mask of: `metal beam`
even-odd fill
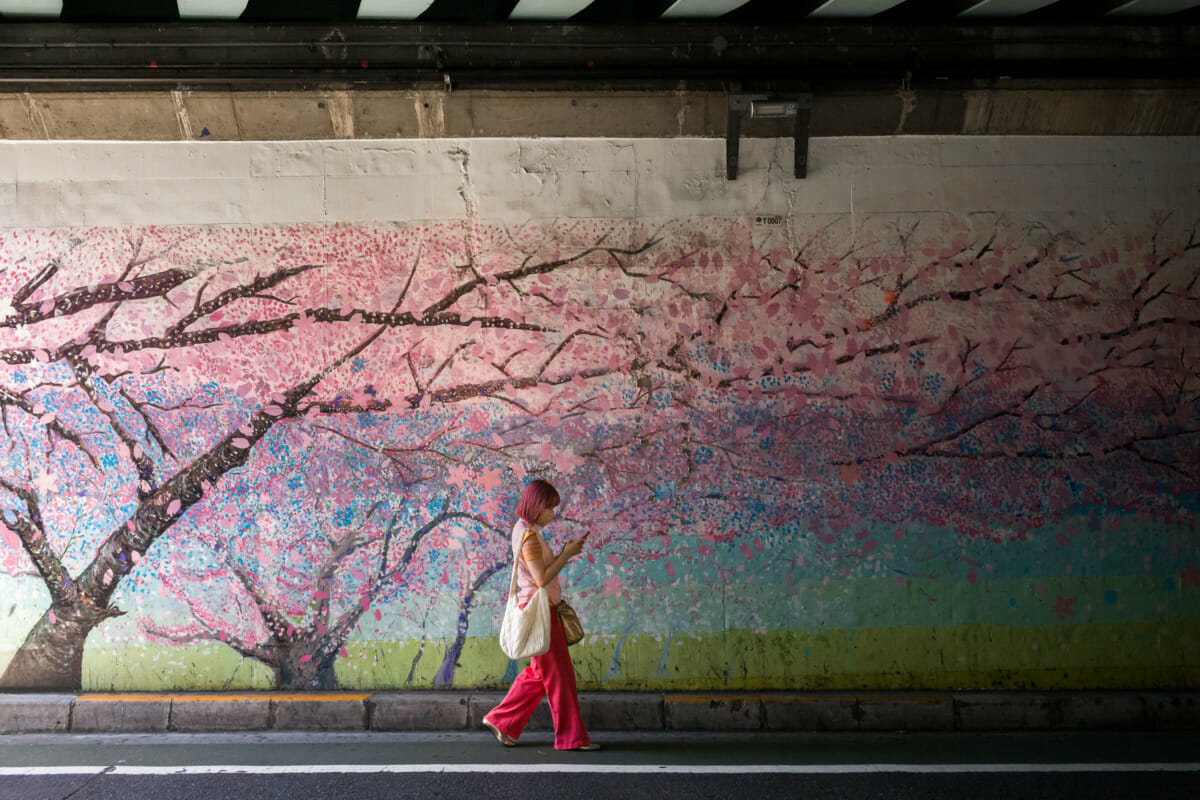
[[[249,0],[177,0],[178,11],[181,19],[236,19],[246,10]]]
[[[1195,0],[1132,0],[1105,13],[1110,16],[1123,17],[1154,16],[1170,14],[1199,7],[1200,3]]]
[[[960,12],[959,16],[963,18],[976,17],[1016,17],[1050,5],[1057,0],[981,0]]]
[[[842,18],[869,17],[883,12],[900,4],[904,0],[828,0],[811,12],[810,16],[816,18]]]
[[[509,19],[516,21],[525,20],[539,20],[568,19],[588,6],[592,0],[520,0],[509,15]]]
[[[550,81],[570,81],[602,87],[617,80],[632,84],[670,80],[739,81],[748,87],[768,83],[822,82],[825,86],[952,80],[983,80],[1001,78],[1090,78],[1167,79],[1200,77],[1200,26],[1032,27],[995,25],[915,26],[812,25],[767,27],[710,23],[662,24],[627,26],[552,25],[318,24],[179,23],[167,25],[95,26],[48,23],[7,23],[0,26],[0,87],[80,90],[161,87],[302,87],[332,84],[391,87],[445,82],[447,74],[455,87],[481,84],[536,87]]]
[[[356,17],[360,20],[386,19],[395,20],[415,19],[432,5],[433,0],[361,0]]]
[[[721,16],[746,4],[749,0],[677,0],[661,15],[661,19],[667,20],[678,19],[709,18]]]
[[[0,0],[0,13],[18,17],[24,16],[55,17],[61,14],[63,4],[62,0]]]

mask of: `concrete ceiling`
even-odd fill
[[[1001,20],[1029,24],[1076,24],[1162,22],[1194,18],[1200,11],[1200,0],[106,0],[0,0],[0,16],[22,19],[53,19],[71,22],[115,22],[191,20],[297,21],[404,21],[489,23],[568,20],[582,23],[621,24],[659,21],[712,20],[789,24],[847,19],[872,23],[955,24],[985,20]]]

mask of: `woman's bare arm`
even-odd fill
[[[526,564],[535,582],[539,587],[543,587],[555,579],[569,560],[579,554],[587,537],[586,533],[583,538],[566,542],[560,552],[548,564],[542,556],[526,559]]]

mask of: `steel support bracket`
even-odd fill
[[[762,117],[766,118],[795,117],[795,122],[793,134],[794,150],[794,175],[797,179],[806,177],[808,160],[808,145],[811,117],[812,93],[805,93],[787,98],[774,97],[763,94],[729,94],[726,140],[727,179],[732,181],[737,178],[739,158],[740,122],[743,113],[749,111],[752,118]]]

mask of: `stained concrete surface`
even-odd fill
[[[41,140],[191,141],[518,137],[604,137],[609,138],[724,137],[727,128],[728,96],[723,92],[691,88],[682,83],[673,89],[632,91],[555,89],[465,90],[408,87],[361,89],[317,88],[280,91],[154,90],[111,92],[0,92],[0,139]],[[1200,135],[1200,82],[1132,80],[997,80],[913,88],[900,85],[886,89],[834,89],[814,92],[810,131],[813,137],[900,135]],[[749,119],[741,119],[741,138],[791,137],[793,119]]]

